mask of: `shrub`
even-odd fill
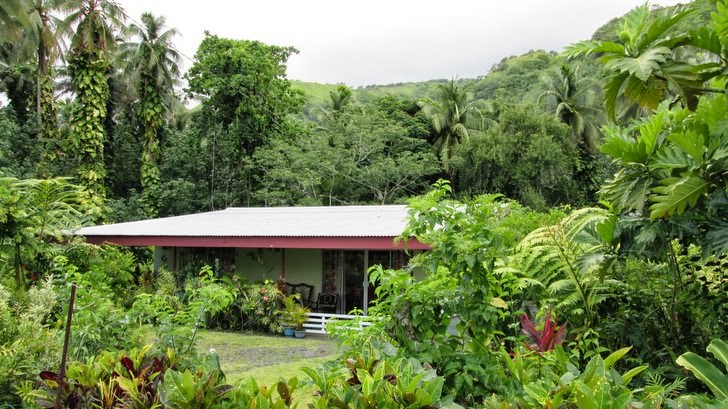
[[[355,358],[346,359],[343,366],[318,369],[303,368],[304,372],[311,377],[317,390],[312,407],[318,409],[334,407],[372,408],[411,408],[458,407],[449,400],[442,397],[444,379],[437,376],[435,369],[423,367],[416,359],[379,359],[376,355],[360,355]]]
[[[56,289],[60,303],[60,310],[56,318],[59,329],[65,326],[70,296],[71,283],[77,283],[77,290],[69,349],[69,356],[75,359],[83,360],[96,355],[105,350],[115,350],[132,348],[141,345],[141,329],[135,325],[128,313],[115,300],[115,296],[112,287],[113,280],[102,270],[102,265],[95,266],[90,270],[82,272],[64,256],[57,256],[54,260],[54,270],[59,273],[56,283]]]
[[[235,301],[216,314],[212,315],[208,323],[208,328],[216,328],[228,330],[244,330],[277,333],[281,332],[280,316],[283,309],[283,295],[273,281],[267,280],[261,284],[240,282],[235,275],[230,282],[236,290]]]
[[[186,291],[186,303],[179,308],[175,308],[180,299],[171,296],[162,289],[153,294],[138,294],[129,314],[139,323],[148,323],[153,325],[158,341],[156,347],[161,351],[172,350],[179,364],[183,368],[192,366],[199,361],[196,350],[197,332],[204,324],[208,315],[213,315],[218,313],[231,305],[235,298],[233,289],[213,277],[212,270],[208,267],[202,267],[197,287],[188,284]]]
[[[58,364],[60,360],[60,353],[59,332],[51,327],[47,321],[51,311],[57,300],[51,279],[50,278],[31,286],[27,293],[13,295],[0,283],[0,404],[18,404],[18,398],[13,392],[14,388],[20,387],[24,383],[34,380],[40,370]]]

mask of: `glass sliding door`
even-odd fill
[[[376,298],[375,287],[369,283],[367,271],[370,266],[377,265],[382,265],[384,269],[395,269],[404,268],[410,257],[402,251],[335,250],[324,250],[322,264],[322,293],[334,293],[339,295],[338,313],[347,314],[355,308],[362,310],[366,313],[368,308]]]
[[[367,271],[370,266],[381,265],[384,269],[388,269],[392,264],[392,251],[368,251],[368,256]],[[367,307],[372,305],[372,303],[376,298],[375,288],[377,287],[367,281]]]

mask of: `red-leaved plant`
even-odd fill
[[[527,337],[529,341],[526,345],[530,350],[540,353],[553,350],[555,346],[561,344],[564,339],[567,325],[565,324],[557,327],[557,322],[551,320],[551,308],[546,316],[542,331],[538,330],[526,314],[523,314],[520,319],[522,330]]]

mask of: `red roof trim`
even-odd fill
[[[397,249],[427,250],[431,248],[413,238],[406,243],[402,242],[395,244],[392,237],[216,237],[144,236],[86,236],[88,243],[97,244],[108,243],[129,246],[157,246],[180,247],[220,247],[243,248],[288,248],[321,249],[382,250]]]

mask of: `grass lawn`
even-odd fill
[[[300,369],[305,366],[314,367],[338,357],[339,348],[337,342],[327,338],[309,335],[303,339],[245,333],[209,331],[202,331],[199,335],[200,339],[199,350],[203,353],[213,347],[220,357],[221,367],[227,378],[227,382],[233,384],[245,378],[253,377],[259,385],[270,385],[276,382],[281,378],[289,379],[295,376],[301,381],[308,378]],[[302,386],[294,395],[297,402],[304,405],[309,401],[312,390],[310,386]]]

